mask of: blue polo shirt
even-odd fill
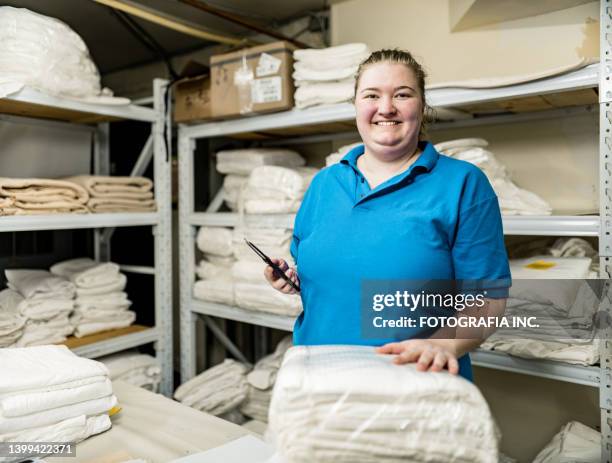
[[[294,325],[294,344],[299,345],[345,344],[376,346],[402,339],[370,339],[361,335],[360,287],[363,280],[477,280],[503,282],[510,287],[510,272],[504,243],[501,216],[496,195],[483,172],[473,164],[440,155],[430,143],[424,142],[419,157],[408,169],[372,189],[357,167],[357,158],[365,152],[363,144],[354,148],[340,162],[322,170],[313,179],[296,217],[291,252],[296,262],[301,285],[301,294],[304,310]],[[460,374],[471,380],[471,365],[467,355],[460,358]]]

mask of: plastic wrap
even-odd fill
[[[89,54],[87,47],[79,35],[64,23],[56,19],[41,15],[25,9],[2,6],[0,10],[0,40],[3,44],[0,48],[0,92],[7,94],[18,91],[24,84],[52,94],[81,98],[100,95],[101,90],[99,73]]]
[[[217,152],[217,171],[224,174],[249,175],[253,169],[260,166],[269,165],[291,167],[299,167],[305,165],[305,160],[296,152],[292,150],[277,148],[253,148],[249,149],[226,150]]]
[[[396,365],[391,362],[393,357],[376,354],[373,348],[361,346],[296,346],[287,351],[277,377],[270,409],[267,437],[275,446],[280,460],[285,463],[402,462],[476,462],[497,463],[499,435],[487,404],[477,387],[461,377],[444,372],[417,372],[413,365]]]
[[[228,228],[218,227],[201,227],[198,231],[196,239],[197,246],[199,250],[205,253],[224,257],[228,257],[232,255],[232,230]]]

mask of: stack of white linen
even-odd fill
[[[230,305],[234,305],[234,284],[231,277],[230,269],[235,261],[233,254],[233,233],[231,229],[220,227],[200,227],[196,239],[197,248],[204,254],[204,258],[199,263],[196,271],[201,280],[195,281],[193,292],[195,298],[212,302],[222,303]]]
[[[122,352],[120,353],[111,355],[97,359],[106,366],[109,372],[109,376],[111,380],[120,380],[125,382],[148,390],[154,392],[158,392],[161,379],[161,367],[158,361],[152,356],[135,352]]]
[[[543,199],[534,193],[520,188],[512,181],[505,168],[495,157],[493,153],[487,150],[488,144],[486,140],[478,138],[470,138],[466,139],[460,139],[439,143],[435,145],[436,150],[442,154],[469,162],[479,167],[487,176],[497,195],[502,213],[506,215],[549,215],[553,212],[551,206]]]
[[[318,169],[310,167],[291,168],[275,166],[262,166],[254,169],[251,173],[243,193],[244,207],[245,212],[249,214],[296,213],[302,201],[303,197]]]
[[[0,97],[19,91],[25,84],[51,94],[80,98],[99,95],[101,90],[99,73],[89,54],[87,47],[79,35],[64,23],[56,19],[38,14],[28,10],[2,6],[0,10],[0,39],[4,45],[0,50]],[[111,93],[106,89],[106,94]]]
[[[27,320],[21,337],[17,340],[15,345],[20,347],[63,342],[69,334],[73,333],[74,329],[69,320],[69,316],[74,308],[75,285],[66,279],[52,274],[46,270],[32,269],[7,269],[5,272],[10,292],[5,294],[5,303],[12,305],[12,311],[17,310]]]
[[[27,319],[21,315],[18,307],[19,303],[23,298],[16,292],[10,289],[5,289],[0,292],[0,348],[8,347],[14,344],[23,334],[25,324]]]
[[[136,316],[135,312],[128,310],[132,303],[124,291],[127,281],[126,275],[120,273],[118,264],[110,262],[99,263],[88,257],[72,259],[55,264],[50,269],[53,274],[68,278],[74,283],[76,290],[75,310],[70,320],[75,328],[75,336],[80,337],[103,331],[127,327],[135,321]]]
[[[187,406],[218,416],[229,412],[237,408],[245,399],[248,389],[246,381],[247,367],[241,363],[227,358],[220,364],[206,370],[178,387],[175,392],[174,398]]]
[[[144,177],[130,176],[110,176],[83,175],[65,178],[66,180],[82,186],[89,194],[87,205],[90,211],[95,213],[116,212],[152,212],[156,210],[152,180]]]
[[[30,178],[10,178],[0,177],[0,215],[23,215],[65,213],[87,213],[89,209],[85,206],[89,198],[87,191],[79,185],[69,181],[48,179]]]
[[[555,435],[551,441],[545,448],[541,450],[533,461],[533,463],[549,463],[566,462],[597,463],[601,462],[601,433],[576,421],[573,421],[566,424],[559,433]]]
[[[217,152],[217,162],[216,166],[219,173],[226,174],[224,180],[222,189],[224,201],[231,210],[238,210],[239,202],[242,190],[246,185],[250,174],[256,167],[265,166],[278,166],[295,168],[304,166],[305,160],[296,152],[292,150],[280,148],[250,148],[248,149],[225,150]]]
[[[537,255],[529,258],[510,260],[510,267],[513,278],[513,284],[507,304],[506,317],[536,317],[537,328],[500,328],[480,347],[499,351],[526,358],[542,358],[583,365],[591,365],[599,362],[599,341],[596,337],[594,318],[599,308],[600,300],[598,295],[585,280],[590,274],[591,259],[587,257],[555,257],[544,255]]]
[[[241,413],[259,422],[267,423],[268,419],[268,413],[274,384],[285,353],[293,345],[291,336],[288,336],[281,340],[272,354],[264,357],[256,363],[253,369],[246,377],[248,385],[248,392],[245,401],[241,404],[240,409]]]
[[[113,393],[107,370],[101,363],[76,356],[66,346],[36,346],[36,347],[0,349],[0,363],[2,370],[0,377],[0,442],[78,442],[92,435],[105,431],[112,426],[108,413],[118,402]]]
[[[294,51],[294,71],[293,76],[296,88],[294,96],[296,108],[305,108],[311,106],[323,104],[331,104],[349,101],[353,98],[355,77],[359,64],[369,56],[370,52],[366,44],[360,43],[353,43],[321,49],[303,49]]]
[[[376,354],[373,348],[362,346],[297,346],[288,350],[278,373],[270,408],[268,433],[280,457],[287,463],[309,462],[327,463],[343,461],[349,462],[395,462],[400,461],[423,462],[441,461],[466,462],[498,462],[498,434],[488,406],[477,387],[463,378],[446,372],[417,372],[413,365],[396,365],[391,362],[393,357]]]
[[[237,259],[231,270],[234,283],[234,292],[235,304],[240,307],[251,310],[262,311],[292,316],[296,316],[302,311],[301,298],[296,294],[284,294],[276,290],[265,280],[264,271],[266,264],[244,242],[245,237],[267,255],[273,258],[283,258],[290,266],[293,262],[290,252],[290,245],[293,231],[286,229],[250,228],[235,228],[233,236],[234,255]]]

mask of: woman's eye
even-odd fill
[[[373,94],[368,94],[364,95],[364,98],[367,99],[374,99],[378,97],[377,95]]]
[[[410,98],[412,96],[408,93],[399,93],[395,95],[397,96],[395,97],[399,98],[403,98],[402,99],[406,98]]]

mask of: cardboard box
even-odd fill
[[[209,74],[196,77],[183,79],[175,84],[174,118],[175,122],[184,122],[209,119],[212,117],[211,107],[210,80]]]
[[[258,113],[287,110],[293,107],[294,82],[292,77],[293,69],[293,51],[296,47],[289,43],[280,41],[220,55],[213,55],[210,60],[211,74],[211,96],[212,116],[216,118]]]

